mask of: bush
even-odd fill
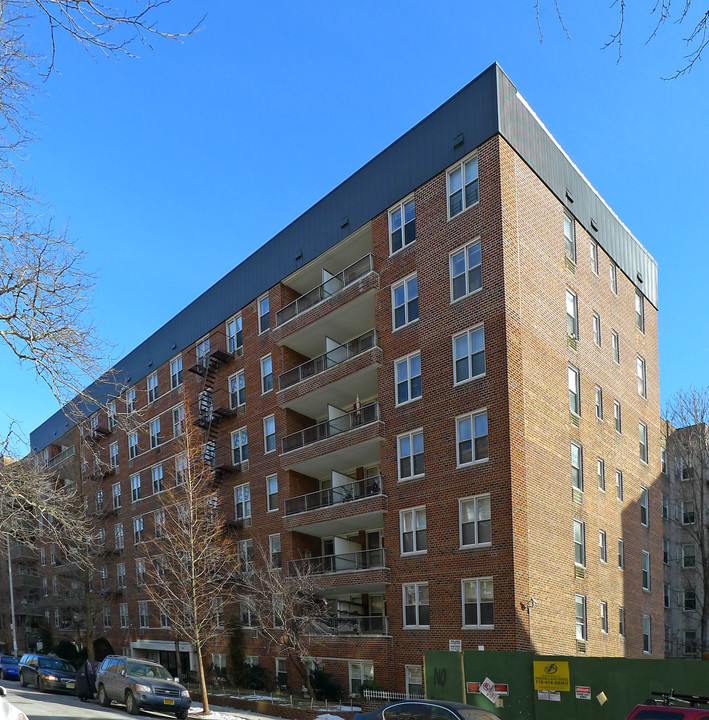
[[[274,675],[265,668],[259,665],[244,665],[244,686],[249,689],[271,692],[276,688],[276,683]]]
[[[341,686],[334,677],[321,668],[316,668],[310,674],[310,680],[316,700],[341,701],[343,695],[343,691]]]
[[[383,691],[385,687],[371,679],[368,679],[363,682],[360,687],[358,693],[363,698],[365,690],[378,691]]]
[[[227,627],[228,635],[228,656],[229,678],[235,687],[242,687],[245,683],[246,677],[245,650],[243,629],[237,616],[230,619]]]

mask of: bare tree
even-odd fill
[[[709,648],[707,633],[709,626],[709,493],[706,488],[709,477],[709,388],[692,388],[678,392],[668,403],[665,416],[669,422],[667,444],[669,495],[676,504],[677,514],[670,517],[680,546],[677,564],[683,570],[674,577],[682,576],[682,587],[677,589],[685,599],[685,608],[689,609],[686,603],[686,593],[693,593],[695,606],[693,612],[699,624],[698,640],[700,655]]]

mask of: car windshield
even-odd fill
[[[1,660],[2,663],[6,665],[17,665],[19,661],[18,658],[11,656],[3,656]]]
[[[156,665],[131,662],[127,662],[127,674],[134,677],[140,677],[164,679],[172,680],[172,677],[166,669],[160,665]]]
[[[67,661],[57,658],[39,658],[39,668],[68,672],[74,672],[75,668]]]

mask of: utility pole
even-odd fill
[[[14,656],[17,657],[18,653],[15,611],[14,602],[14,597],[11,554],[10,547],[10,540],[9,533],[6,533],[6,539],[8,562],[9,588],[10,596],[11,622]]]

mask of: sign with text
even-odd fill
[[[497,701],[498,696],[495,690],[495,684],[490,678],[486,677],[484,681],[480,685],[479,692],[489,699],[493,704]]]
[[[534,686],[535,690],[561,691],[570,692],[570,684],[569,665],[568,661],[562,661],[544,660],[544,661],[533,661],[534,681]]]
[[[458,639],[449,639],[449,652],[462,652],[462,640]]]
[[[576,699],[582,699],[591,700],[591,690],[590,686],[575,686],[575,693]]]

